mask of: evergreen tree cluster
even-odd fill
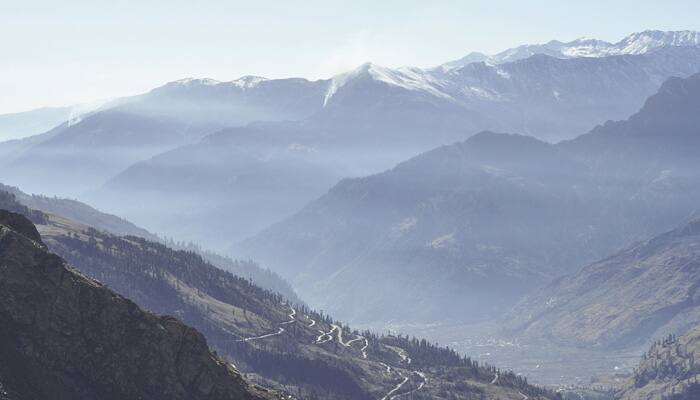
[[[282,383],[293,385],[299,388],[298,397],[303,398],[323,398],[369,400],[375,398],[366,392],[362,388],[346,371],[347,366],[339,362],[335,362],[331,359],[312,359],[301,357],[289,352],[283,353],[265,351],[246,342],[238,342],[231,345],[228,350],[236,356],[236,361],[251,370]]]
[[[9,192],[0,190],[0,209],[24,215],[34,223],[37,224],[45,224],[47,221],[47,216],[43,212],[36,210],[32,210],[18,202],[15,195]]]

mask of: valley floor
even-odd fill
[[[392,324],[385,326],[370,326],[374,330],[402,332],[435,341],[454,349],[463,354],[468,354],[478,361],[496,365],[505,370],[512,370],[527,377],[531,383],[559,388],[575,386],[580,387],[592,387],[617,388],[630,376],[634,367],[638,365],[641,355],[645,352],[645,348],[614,351],[565,347],[548,343],[527,343],[502,339],[495,333],[498,329],[496,323],[484,322],[473,324]]]

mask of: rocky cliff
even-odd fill
[[[195,330],[170,317],[161,317],[143,311],[132,302],[114,293],[98,282],[87,278],[71,268],[59,257],[49,253],[32,223],[20,215],[0,210],[0,344],[0,399],[119,399],[256,399],[273,398],[272,394],[248,385],[235,370],[211,353],[203,336]]]

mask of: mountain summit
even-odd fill
[[[615,43],[585,37],[568,42],[563,42],[555,40],[542,44],[528,44],[509,49],[493,55],[473,52],[462,58],[442,64],[441,67],[449,69],[460,68],[470,63],[479,62],[496,65],[528,58],[536,54],[542,54],[558,58],[603,57],[617,55],[635,55],[644,54],[665,46],[700,46],[700,31],[668,31],[648,30],[631,34]]]

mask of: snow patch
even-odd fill
[[[471,54],[461,59],[443,64],[443,70],[453,70],[475,62],[483,62],[489,65],[497,65],[521,60],[536,54],[543,54],[559,58],[574,58],[593,57],[597,58],[618,55],[633,55],[644,54],[665,46],[700,46],[700,31],[645,31],[632,34],[615,43],[608,42],[585,37],[566,43],[558,41],[552,41],[542,44],[531,44],[515,47],[493,55]]]
[[[449,234],[443,235],[435,238],[427,244],[429,248],[438,249],[447,248],[455,243],[454,232]]]
[[[425,92],[433,96],[451,100],[455,100],[449,95],[440,89],[445,83],[427,72],[419,68],[405,67],[395,69],[391,69],[370,63],[366,63],[355,69],[349,72],[338,75],[332,78],[325,95],[323,105],[326,106],[332,98],[343,87],[350,81],[358,79],[369,79],[408,90]]]
[[[669,169],[667,169],[661,171],[658,176],[653,179],[651,183],[654,184],[661,183],[670,179],[673,177],[673,171]]]
[[[287,147],[287,151],[291,152],[308,154],[312,154],[317,152],[317,149],[311,146],[309,146],[297,143],[293,143]]]
[[[256,76],[245,76],[230,82],[230,83],[239,88],[244,89],[248,89],[253,88],[259,85],[260,83],[268,80],[267,78]]]
[[[399,237],[408,232],[417,225],[417,219],[414,217],[408,217],[403,220],[398,224],[391,228],[392,236]]]
[[[480,169],[484,172],[490,175],[498,177],[506,176],[507,175],[506,171],[500,168],[488,165],[480,165]]]
[[[207,86],[212,86],[220,84],[221,82],[213,79],[207,78],[185,78],[173,82],[174,84],[178,84],[184,86],[196,86],[200,85]]]

